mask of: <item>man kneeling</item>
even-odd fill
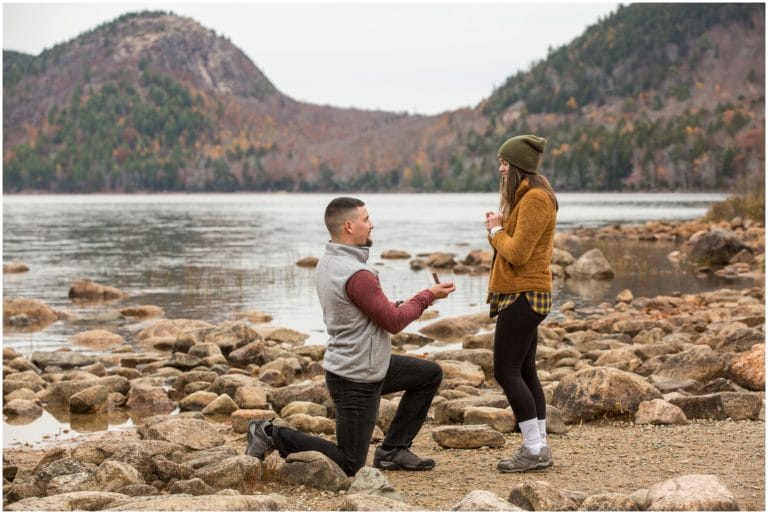
[[[382,291],[377,272],[367,265],[373,225],[363,202],[355,198],[342,197],[332,200],[325,210],[325,223],[331,238],[316,268],[315,283],[329,337],[323,363],[326,374],[326,385],[335,404],[337,443],[262,420],[249,421],[246,454],[262,459],[275,448],[283,458],[292,453],[310,450],[319,451],[337,463],[348,476],[353,476],[365,463],[376,422],[381,395],[405,391],[382,445],[375,450],[374,466],[380,469],[431,470],[435,465],[434,460],[417,456],[410,449],[413,440],[423,425],[433,398],[442,380],[442,369],[433,362],[413,357],[391,354],[391,335],[400,332],[437,299],[446,297],[456,289],[452,282],[437,284],[421,291],[406,301],[391,302]]]

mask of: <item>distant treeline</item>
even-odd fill
[[[699,107],[691,102],[696,81],[690,74],[705,56],[717,56],[718,48],[705,34],[713,27],[733,25],[754,31],[754,20],[764,20],[765,4],[632,4],[592,26],[570,44],[551,51],[546,59],[511,77],[479,106],[477,115],[488,123],[484,130],[461,133],[449,147],[431,149],[426,162],[409,159],[382,173],[370,168],[353,174],[335,172],[332,161],[322,160],[310,178],[294,173],[271,173],[265,168],[274,158],[289,159],[302,154],[286,143],[267,142],[265,147],[230,140],[243,130],[227,128],[222,102],[208,92],[190,89],[182,80],[153,69],[148,58],[133,66],[135,72],[96,85],[90,83],[88,67],[80,84],[62,107],[52,106],[44,122],[29,130],[30,141],[4,152],[4,192],[39,191],[66,192],[263,191],[443,191],[447,192],[496,191],[498,182],[495,152],[505,139],[524,130],[550,139],[541,168],[558,190],[728,190],[735,179],[764,176],[764,64],[757,64],[738,80],[758,96],[734,95],[731,102]],[[46,65],[64,55],[61,44],[37,57],[4,51],[4,89],[14,91],[22,79],[46,72]],[[137,16],[162,16],[162,12],[122,17],[90,32],[108,47],[119,23]],[[690,109],[668,111],[683,104]]]

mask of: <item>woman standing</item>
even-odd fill
[[[553,190],[546,178],[538,173],[538,165],[547,140],[533,135],[520,135],[505,141],[498,152],[500,176],[500,212],[486,212],[486,226],[489,241],[495,251],[489,278],[488,299],[491,317],[497,316],[494,349],[494,376],[504,392],[515,415],[523,436],[523,445],[514,457],[500,461],[496,468],[502,472],[518,472],[549,468],[553,463],[551,451],[546,442],[546,402],[536,369],[537,328],[551,309],[552,280],[550,266],[552,256],[558,203]]]

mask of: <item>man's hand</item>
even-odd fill
[[[456,290],[455,283],[451,282],[443,282],[445,283],[440,283],[433,286],[429,289],[435,296],[438,299],[446,298],[450,294]]]

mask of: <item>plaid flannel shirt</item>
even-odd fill
[[[527,291],[524,292],[508,294],[498,293],[489,293],[486,302],[490,304],[490,317],[493,318],[503,309],[513,304],[518,298],[520,294],[525,294],[528,301],[532,309],[536,312],[545,316],[551,311],[552,301],[550,292],[540,291]]]

